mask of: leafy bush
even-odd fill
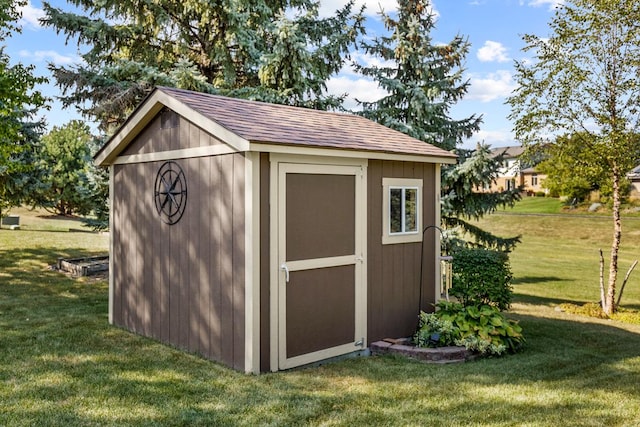
[[[458,332],[454,330],[453,324],[449,321],[441,319],[433,313],[420,312],[419,328],[413,338],[414,344],[419,347],[439,347],[452,345],[459,334]]]
[[[516,352],[521,348],[525,341],[521,328],[517,322],[506,318],[497,307],[488,305],[470,306],[464,306],[459,303],[441,301],[438,305],[438,311],[431,314],[421,313],[420,327],[414,337],[414,343],[418,346],[430,347],[452,345],[464,346],[470,350],[483,355],[500,355],[506,352]]]
[[[460,248],[453,255],[453,268],[452,287],[449,293],[456,297],[465,306],[475,306],[483,304],[495,306],[500,310],[505,310],[509,308],[512,297],[511,281],[512,277],[509,262],[508,255],[504,252],[479,248]]]

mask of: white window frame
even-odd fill
[[[421,242],[422,240],[423,192],[423,180],[412,178],[383,178],[383,192],[382,215],[383,221],[382,244],[393,244],[417,242]],[[390,228],[391,226],[391,205],[390,201],[392,189],[402,189],[404,194],[406,189],[412,189],[416,190],[416,231],[404,231],[406,215],[405,214],[405,203],[402,204],[402,215],[403,231],[392,233]]]

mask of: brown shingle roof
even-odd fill
[[[358,150],[454,158],[454,154],[418,140],[359,116],[351,114],[337,113],[245,100],[159,86],[158,90],[170,96],[230,131],[251,142],[342,149]]]
[[[496,157],[500,155],[503,155],[505,159],[516,158],[521,155],[525,151],[524,147],[520,146],[506,146],[504,147],[496,147],[491,150],[491,156]]]

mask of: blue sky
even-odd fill
[[[513,89],[514,60],[524,60],[522,34],[535,34],[544,38],[548,35],[548,23],[552,17],[554,8],[563,0],[433,0],[433,8],[438,17],[435,31],[431,34],[435,42],[447,43],[457,34],[468,37],[471,47],[465,66],[465,78],[471,82],[469,94],[452,109],[453,118],[463,118],[475,113],[483,115],[484,122],[480,131],[464,144],[472,148],[479,140],[494,146],[504,146],[513,144],[512,124],[506,119],[510,109],[504,103],[505,99]],[[77,63],[80,59],[77,46],[73,43],[65,45],[65,37],[40,26],[37,20],[42,14],[40,0],[31,0],[23,10],[22,32],[4,41],[6,51],[13,63],[34,64],[37,75],[48,76],[47,63],[54,63],[58,65]],[[382,94],[375,84],[354,74],[347,66],[342,73],[328,82],[329,91],[340,93],[348,92],[351,99],[346,106],[355,107],[354,97],[366,101],[374,100]],[[367,8],[367,26],[371,35],[382,30],[378,14],[382,6],[386,12],[393,12],[396,6],[395,0],[358,0],[358,4],[365,4]],[[62,110],[61,105],[55,101],[51,110],[44,113],[50,128],[80,117],[74,110]],[[322,0],[321,13],[327,15],[345,3],[345,0]],[[40,88],[46,95],[53,98],[60,93],[52,82]],[[359,51],[354,53],[354,58],[361,62],[368,63],[376,60]],[[50,3],[63,9],[71,9],[64,0],[51,0]]]

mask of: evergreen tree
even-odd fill
[[[82,112],[97,119],[103,131],[109,132],[122,123],[135,106],[157,85],[163,85],[321,108],[339,107],[341,100],[323,96],[324,82],[342,66],[348,49],[361,29],[362,14],[352,14],[353,1],[338,11],[334,18],[317,19],[317,4],[309,0],[224,0],[214,3],[202,0],[107,0],[100,2],[88,0],[72,0],[84,14],[68,12],[43,4],[47,15],[43,22],[90,48],[82,54],[85,63],[70,67],[52,67],[53,74],[63,91],[62,101],[65,106],[79,106]],[[296,18],[285,18],[283,10],[298,10]]]
[[[496,206],[503,204],[512,205],[519,197],[518,191],[507,191],[500,193],[475,193],[477,187],[495,178],[499,160],[488,156],[488,147],[481,145],[475,153],[455,149],[459,144],[480,128],[481,118],[475,115],[458,120],[450,117],[450,108],[466,94],[470,82],[463,80],[462,63],[469,49],[469,42],[459,35],[447,44],[434,44],[430,34],[435,25],[430,0],[400,0],[396,18],[382,12],[383,23],[390,34],[361,44],[366,52],[382,60],[384,66],[356,66],[360,73],[373,79],[388,94],[375,102],[362,102],[364,116],[423,141],[448,150],[455,150],[459,157],[458,165],[444,167],[442,176],[443,224],[449,227],[458,227],[474,236],[478,243],[505,249],[513,247],[518,238],[501,239],[470,225],[465,219],[478,218],[495,210]]]
[[[493,213],[498,207],[512,206],[520,197],[521,188],[492,192],[479,191],[484,188],[490,188],[492,183],[497,179],[504,159],[502,155],[492,156],[490,147],[485,144],[478,144],[475,150],[456,149],[459,159],[457,165],[449,166],[443,168],[441,183],[443,222],[448,228],[460,228],[474,237],[474,245],[493,248],[506,251],[512,250],[519,241],[521,237],[502,238],[492,234],[470,223],[469,220],[477,220],[488,214]],[[453,237],[454,243],[457,238]]]

